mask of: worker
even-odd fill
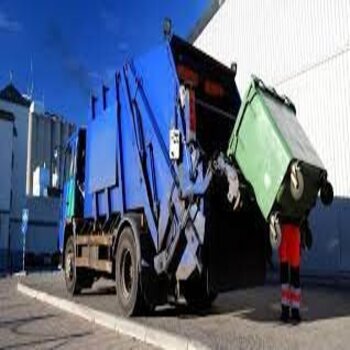
[[[301,245],[300,228],[298,224],[290,223],[282,223],[281,228],[282,234],[281,243],[279,248],[280,270],[281,296],[281,321],[286,322],[291,318],[294,323],[298,323],[301,321],[300,310],[301,297],[300,274],[300,257]]]

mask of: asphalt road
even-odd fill
[[[149,350],[154,348],[139,342],[129,337],[123,336],[66,313],[22,295],[16,291],[17,278],[4,278],[0,280],[0,349],[93,349],[130,349]]]
[[[226,293],[219,296],[209,313],[193,314],[183,307],[179,308],[167,307],[158,308],[153,316],[136,318],[136,322],[144,323],[151,326],[189,337],[206,344],[214,349],[304,349],[349,349],[350,339],[350,289],[308,285],[303,289],[303,303],[302,310],[303,322],[297,326],[281,324],[278,320],[279,314],[279,290],[277,285],[270,285],[262,287]],[[95,283],[93,290],[88,290],[82,295],[73,299],[77,302],[110,313],[116,313],[116,307],[113,283],[103,281]],[[62,273],[28,275],[22,282],[34,288],[65,298],[71,299],[66,292]]]

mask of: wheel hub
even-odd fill
[[[66,257],[65,267],[65,271],[66,277],[68,280],[72,280],[74,275],[74,269],[73,258],[74,258],[72,253],[68,253]]]
[[[129,250],[125,250],[122,255],[121,274],[122,290],[124,297],[128,299],[130,296],[132,289],[134,277],[133,268],[133,266],[131,254]]]
[[[281,233],[281,228],[277,213],[275,213],[271,215],[270,220],[270,228],[269,233],[270,237],[270,241],[272,248],[277,249],[278,249],[281,242],[282,232]]]

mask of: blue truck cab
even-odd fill
[[[84,186],[85,176],[84,172],[85,166],[85,151],[86,129],[82,127],[75,132],[74,132],[68,141],[63,151],[64,153],[64,163],[61,172],[63,176],[62,186],[63,192],[63,197],[61,203],[60,220],[59,233],[58,237],[59,241],[59,249],[62,254],[65,241],[64,243],[64,227],[73,222],[74,218],[79,217],[83,217],[84,195]]]

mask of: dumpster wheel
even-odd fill
[[[304,178],[299,165],[296,161],[295,163],[293,163],[291,167],[290,178],[290,189],[292,197],[297,201],[300,200],[303,195],[304,191]]]
[[[281,228],[277,213],[275,213],[270,216],[269,235],[270,241],[272,248],[276,250],[278,249],[281,242],[282,234]]]
[[[334,191],[332,186],[330,182],[328,181],[326,181],[322,186],[321,188],[320,195],[321,200],[324,205],[328,206],[333,202],[334,196]]]

